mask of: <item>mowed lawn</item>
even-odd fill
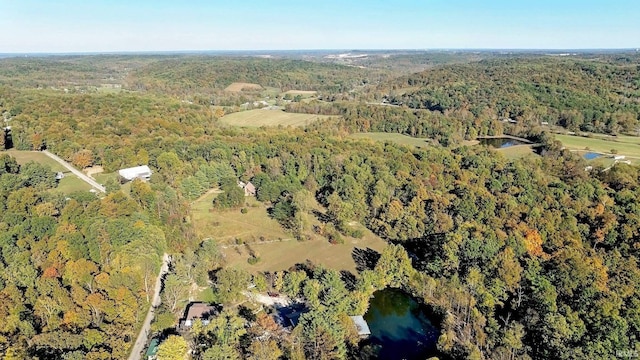
[[[278,222],[268,216],[267,207],[252,197],[246,198],[248,213],[242,214],[239,209],[220,211],[221,210],[210,211],[213,200],[219,192],[211,191],[192,203],[192,220],[199,236],[203,238],[210,238],[218,242],[221,246],[227,265],[243,268],[252,272],[284,270],[298,263],[303,263],[309,260],[316,264],[321,264],[339,270],[355,271],[356,265],[352,257],[353,248],[370,248],[379,252],[387,245],[384,241],[366,229],[364,238],[360,239],[345,237],[345,243],[332,245],[326,239],[314,234],[312,240],[301,242],[293,239],[292,235],[284,231]],[[247,261],[250,256],[249,249],[243,243],[247,243],[261,260],[254,265],[250,265]],[[243,244],[237,245],[239,239]]]
[[[350,137],[356,139],[369,139],[374,141],[387,142],[387,141],[407,146],[412,146],[420,148],[426,147],[430,146],[430,139],[420,138],[416,138],[409,136],[401,134],[395,133],[373,132],[367,133],[359,133],[351,134]]]
[[[45,155],[44,153],[36,151],[7,150],[6,153],[15,158],[18,164],[22,165],[32,161],[45,165],[49,165],[54,172],[65,172],[69,171],[60,164],[54,160]]]
[[[570,135],[555,134],[555,136],[566,148],[573,150],[588,150],[601,153],[611,153],[611,150],[616,150],[618,154],[633,157],[640,158],[640,137],[626,136],[620,136],[607,138],[592,138]]]
[[[234,92],[239,92],[245,90],[262,90],[263,88],[261,85],[253,83],[235,82],[225,88],[225,91]]]
[[[254,110],[243,111],[229,114],[221,118],[221,122],[229,125],[243,127],[277,126],[304,126],[313,122],[319,119],[331,118],[333,116],[294,113],[290,113],[279,110],[254,109]]]
[[[93,187],[88,184],[73,174],[56,161],[50,158],[43,153],[35,151],[30,151],[8,150],[6,153],[15,158],[20,165],[23,165],[31,161],[37,162],[41,164],[50,166],[53,172],[64,172],[65,177],[59,181],[58,186],[51,191],[61,192],[65,194],[68,194],[79,191],[88,191]]]

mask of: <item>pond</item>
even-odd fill
[[[585,159],[588,160],[592,160],[600,157],[604,155],[601,154],[592,152],[588,152],[583,155],[584,160]]]
[[[364,317],[368,324],[371,331],[370,342],[380,350],[377,354],[377,359],[422,359],[438,355],[436,346],[440,332],[439,328],[432,323],[438,323],[428,312],[424,306],[420,306],[411,296],[399,289],[385,289],[374,293],[374,297],[370,302],[370,307]]]
[[[513,138],[507,137],[497,137],[493,138],[478,138],[479,144],[489,146],[496,148],[505,148],[518,145],[524,145],[530,143]]]

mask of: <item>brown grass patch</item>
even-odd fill
[[[234,92],[239,92],[249,90],[262,90],[263,88],[261,85],[253,83],[235,82],[225,88],[225,91]]]

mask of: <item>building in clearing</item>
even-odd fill
[[[363,317],[364,316],[350,316],[350,317],[354,324],[360,337],[366,337],[372,334],[371,333],[371,332],[367,322],[366,321]]]
[[[203,303],[192,303],[188,305],[188,309],[184,318],[180,322],[180,327],[190,328],[195,320],[200,319],[204,325],[209,324],[209,319],[218,312],[216,307]]]
[[[146,165],[144,165],[135,167],[122,169],[118,171],[119,176],[127,181],[130,181],[137,178],[147,181],[149,180],[152,173],[151,169]]]

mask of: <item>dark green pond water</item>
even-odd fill
[[[371,343],[379,346],[378,359],[404,359],[411,360],[423,359],[437,355],[436,347],[440,331],[432,322],[425,309],[418,304],[411,296],[398,289],[385,289],[374,293],[374,297],[370,302],[370,307],[364,317],[368,324],[372,333],[370,337]]]
[[[479,141],[481,145],[485,145],[490,146],[496,148],[504,148],[517,145],[522,145],[527,143],[516,139],[508,138],[480,138]]]

